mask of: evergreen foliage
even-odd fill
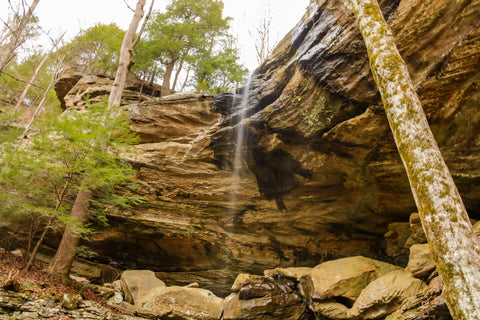
[[[94,207],[96,220],[105,221],[105,216],[102,209],[107,205],[128,205],[139,199],[119,197],[115,193],[115,186],[128,184],[134,172],[129,163],[120,158],[119,154],[125,145],[134,143],[135,139],[128,129],[128,121],[122,116],[108,120],[108,126],[105,125],[107,103],[100,105],[90,105],[87,110],[60,113],[58,109],[46,113],[26,139],[20,142],[18,131],[15,127],[4,125],[5,130],[2,139],[0,161],[0,200],[3,204],[0,208],[0,217],[14,223],[20,231],[33,226],[59,229],[67,225],[81,235],[89,235],[92,230],[87,226],[75,225],[69,217],[72,200],[78,190],[88,188],[95,191]]]

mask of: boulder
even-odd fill
[[[405,248],[409,248],[413,245],[418,244],[422,244],[427,242],[426,236],[422,226],[419,214],[416,212],[410,215],[409,221],[411,232],[410,236],[408,238],[405,243]]]
[[[144,304],[143,307],[137,310],[137,315],[153,318],[184,320],[217,320],[221,318],[223,307],[223,299],[216,296],[208,290],[196,288],[172,286],[163,288],[157,291],[155,299]]]
[[[389,272],[400,268],[390,264],[360,256],[356,256],[329,261],[323,263],[317,266],[308,274],[302,277],[299,284],[301,293],[309,299],[320,300],[326,300],[332,298],[340,298],[353,303],[358,297],[364,288],[372,281]]]
[[[432,273],[436,269],[436,265],[431,253],[430,248],[428,244],[417,244],[411,246],[410,249],[409,261],[407,266],[405,270],[412,273],[416,277],[422,279],[427,279]]]
[[[411,273],[401,270],[395,270],[371,282],[362,292],[352,307],[348,312],[348,317],[351,318],[361,317],[361,319],[377,319],[386,316],[394,311],[407,299],[425,290],[428,286],[422,281],[413,277]]]
[[[413,277],[411,273],[401,270],[396,270],[386,274],[371,282],[361,293],[351,308],[344,304],[334,300],[320,301],[313,301],[310,306],[311,310],[322,317],[326,317],[330,319],[378,319],[386,316],[397,310],[400,305],[405,301],[410,298],[425,290],[427,286],[423,281]]]
[[[300,280],[300,278],[306,275],[310,274],[313,269],[314,268],[304,267],[292,267],[290,268],[278,268],[266,270],[264,271],[264,275],[268,277],[282,276],[285,277],[294,279],[298,281]]]
[[[477,221],[473,226],[474,231],[478,238],[479,236],[480,238],[480,221]]]
[[[125,302],[140,306],[144,303],[152,300],[156,297],[158,292],[166,287],[165,283],[161,280],[155,277],[154,272],[149,270],[127,270],[121,274],[121,285],[124,295]]]
[[[398,309],[386,317],[386,319],[407,320],[417,319],[428,320],[452,320],[452,319],[445,301],[442,295],[442,284],[440,278],[437,276],[431,280],[427,289],[428,290],[422,290],[416,294],[407,299],[395,309]]]
[[[237,279],[235,288],[239,291],[230,295],[225,299],[223,319],[227,320],[242,319],[284,319],[293,320],[304,319],[308,313],[304,300],[298,293],[297,282],[291,279],[280,276],[268,277],[240,275]]]
[[[242,273],[241,272],[236,278],[232,286],[232,292],[236,292],[240,291],[241,288],[247,285],[258,284],[262,284],[264,281],[264,277],[257,275],[253,275]]]

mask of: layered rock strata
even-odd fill
[[[195,94],[181,94],[158,98],[139,94],[132,84],[126,92],[124,103],[131,113],[132,129],[140,135],[141,143],[127,155],[137,170],[138,193],[146,197],[146,204],[122,211],[112,209],[109,215],[110,227],[96,237],[91,245],[105,262],[115,263],[122,267],[146,268],[170,274],[173,283],[184,277],[195,280],[218,293],[224,293],[238,272],[258,273],[272,267],[313,266],[327,259],[358,255],[381,259],[385,253],[381,241],[389,222],[406,221],[415,207],[404,170],[396,149],[370,72],[365,49],[351,12],[339,1],[318,0],[276,48],[269,59],[254,72],[245,102],[239,101],[244,91],[212,97]],[[458,186],[471,217],[480,217],[480,33],[479,29],[480,0],[463,1],[462,7],[452,1],[384,0],[380,4],[396,38],[399,49],[406,61],[430,122],[431,127]],[[71,73],[60,78],[57,87],[63,106],[76,109],[84,97],[99,97],[108,92],[112,81]],[[238,180],[231,174],[241,105],[246,105],[248,135],[242,148],[244,154]]]

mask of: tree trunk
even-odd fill
[[[166,65],[166,69],[162,85],[161,92],[161,96],[166,96],[171,94],[170,84],[170,80],[173,72],[174,66],[176,62],[177,59],[173,59]]]
[[[68,275],[75,256],[76,250],[78,246],[80,239],[77,233],[73,231],[73,228],[67,226],[65,230],[59,246],[55,255],[48,267],[47,271],[53,274],[57,274],[65,276]],[[75,201],[71,211],[70,216],[76,225],[83,225],[87,219],[89,203],[93,196],[90,191],[79,190]]]
[[[185,88],[188,82],[190,70],[191,70],[191,66],[189,66],[187,70],[187,72],[185,78],[185,79],[180,90],[181,91],[183,91]]]
[[[33,85],[35,80],[44,64],[50,56],[51,55],[53,51],[61,40],[63,38],[64,34],[62,34],[53,45],[49,52],[45,55],[35,70],[29,81],[28,81],[26,86],[21,96],[14,107],[13,111],[15,112],[19,111],[20,107],[28,92]]]
[[[134,62],[134,57],[133,52],[134,46],[133,37],[136,32],[140,22],[142,20],[144,13],[143,7],[145,6],[146,0],[138,0],[134,16],[124,37],[120,51],[119,62],[115,78],[109,97],[109,109],[120,106],[121,99],[126,82],[128,73]]]
[[[21,18],[17,25],[13,27],[10,36],[10,40],[0,52],[0,74],[4,68],[12,58],[15,51],[21,43],[21,37],[27,24],[29,20],[33,15],[33,12],[40,0],[34,0],[30,6],[27,11]]]
[[[174,81],[172,85],[172,90],[176,91],[175,90],[180,73],[183,67],[184,61],[184,59],[181,59],[179,65],[179,66],[175,74]]]
[[[480,246],[474,232],[462,200],[436,143],[409,75],[407,67],[396,47],[393,36],[384,19],[376,0],[351,0],[358,25],[366,44],[373,75],[380,92],[385,109],[398,149],[406,170],[424,229],[440,275],[444,283],[443,294],[454,320],[473,319],[480,319]]]

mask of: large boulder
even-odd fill
[[[172,286],[164,288],[156,292],[156,297],[152,300],[144,304],[142,308],[137,310],[138,315],[156,319],[197,320],[217,320],[221,318],[223,307],[223,299],[216,296],[208,290],[197,288]]]
[[[311,272],[302,277],[300,281],[300,292],[309,299],[318,300],[325,300],[333,298],[345,300],[353,304],[356,300],[362,291],[369,283],[387,273],[394,270],[400,269],[399,267],[379,261],[359,256],[340,259],[325,262],[313,268]]]
[[[395,311],[401,306],[403,302],[425,290],[428,286],[422,281],[413,277],[411,273],[401,270],[395,270],[371,282],[360,294],[354,304],[350,307],[334,300],[320,301],[313,301],[310,308],[319,315],[332,319],[379,319]]]
[[[426,289],[427,285],[422,281],[414,277],[411,273],[401,270],[395,270],[377,279],[368,285],[362,292],[351,309],[347,314],[352,318],[361,316],[364,319],[377,319],[385,316],[391,313],[407,299],[420,293]]]
[[[136,305],[141,306],[146,302],[153,300],[157,296],[158,292],[166,287],[164,282],[156,277],[153,271],[147,270],[127,270],[121,274],[121,286],[124,293],[124,297],[126,302]]]
[[[306,307],[306,303],[298,292],[296,281],[283,276],[277,273],[271,276],[239,275],[234,284],[232,290],[236,292],[226,297],[225,302],[223,319],[227,320],[258,319],[273,320],[277,319],[296,320],[308,318],[309,311]]]

